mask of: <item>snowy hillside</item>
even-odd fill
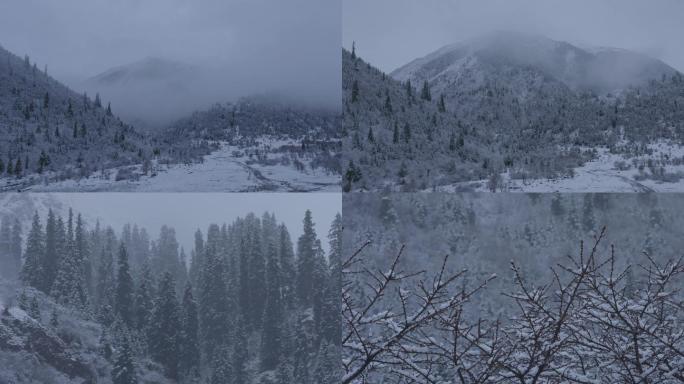
[[[475,189],[493,191],[530,180],[550,180],[569,179],[583,172],[582,167],[589,161],[603,162],[599,152],[608,150],[616,161],[632,162],[640,170],[629,177],[671,183],[680,179],[680,157],[661,156],[651,148],[663,142],[677,152],[684,138],[684,77],[661,62],[624,50],[606,49],[590,51],[544,38],[513,34],[509,36],[499,33],[441,49],[396,71],[390,76],[366,63],[354,53],[343,52],[345,187],[351,190],[381,190],[387,188],[406,191],[431,190],[447,186],[470,191],[474,181],[482,186]],[[591,179],[574,180],[575,190],[623,190],[619,185],[612,189],[607,185],[583,185]],[[607,68],[613,68],[615,77],[603,75]],[[662,188],[670,190],[679,188],[672,184]]]
[[[0,47],[0,178],[6,185],[21,184],[21,179],[27,175],[50,174],[51,180],[86,176],[95,170],[133,163],[152,156],[153,144],[135,129],[117,118],[108,106],[97,97],[93,100],[87,96],[77,94],[61,84],[31,62],[28,56],[23,60]]]
[[[391,76],[401,81],[411,80],[415,85],[427,81],[432,84],[435,92],[447,94],[450,87],[468,87],[467,82],[458,82],[459,78],[468,77],[465,71],[474,67],[480,71],[479,78],[484,80],[504,82],[508,79],[491,79],[496,70],[507,68],[530,68],[563,83],[574,90],[592,91],[601,94],[623,90],[631,86],[643,86],[653,79],[673,76],[677,72],[665,63],[641,54],[622,49],[608,48],[583,49],[566,42],[555,41],[542,36],[506,31],[498,31],[470,40],[444,47],[422,58],[416,60],[392,72]]]
[[[195,112],[170,124],[152,130],[140,131],[118,118],[109,103],[102,101],[98,93],[93,101],[85,95],[78,95],[41,71],[27,58],[23,60],[0,48],[0,191],[46,190],[53,191],[301,191],[338,190],[340,169],[339,112],[315,109],[263,97],[244,98],[229,104],[217,104],[208,110]],[[182,93],[174,93],[175,79],[194,71],[181,64],[155,59],[150,59],[132,65],[116,68],[91,80],[94,87],[118,87],[126,99],[140,87],[149,90],[148,83],[163,84],[163,92],[187,99]],[[138,108],[159,110],[151,96],[148,103],[137,103]],[[199,107],[187,102],[182,113],[189,113]],[[171,104],[164,106],[177,113],[182,110]]]
[[[69,308],[64,307],[37,290],[30,288],[19,288],[0,278],[0,302],[5,297],[8,306],[0,313],[0,383],[31,384],[113,383],[108,372],[112,370],[113,364],[104,353],[102,342],[106,329],[91,318]],[[172,384],[172,381],[164,377],[160,366],[147,359],[139,365],[140,383]],[[117,349],[105,345],[108,354],[118,354]],[[11,295],[2,295],[10,291]]]

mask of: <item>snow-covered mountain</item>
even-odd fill
[[[23,60],[0,47],[0,185],[0,189],[11,189],[16,180],[31,175],[61,179],[87,175],[96,170],[141,161],[143,157],[152,155],[152,144],[133,127],[119,119],[106,104],[98,98],[93,99],[83,94],[78,94],[50,76],[45,70],[41,70],[27,55]],[[5,178],[13,180],[5,183],[1,180]]]
[[[169,191],[316,190],[335,187],[339,180],[339,113],[315,110],[290,103],[258,98],[260,102],[245,101],[200,112],[224,97],[214,94],[222,86],[202,87],[211,78],[216,82],[215,72],[204,72],[185,64],[153,58],[109,70],[91,79],[92,90],[87,94],[79,94],[53,78],[27,57],[22,59],[0,47],[0,192],[42,188],[48,191],[129,191],[138,189],[137,181],[146,177],[144,190]],[[140,129],[141,124],[132,125],[130,121],[144,121],[148,129]],[[172,170],[164,180],[155,176],[167,170]],[[253,169],[252,164],[256,161],[268,168]]]
[[[390,74],[400,81],[410,80],[417,84],[428,81],[438,93],[448,93],[449,88],[475,86],[488,81],[513,82],[517,76],[538,75],[560,82],[574,90],[594,92],[600,94],[618,91],[631,86],[641,86],[653,79],[660,79],[662,75],[671,76],[677,71],[659,60],[628,50],[613,48],[600,48],[584,49],[566,42],[556,41],[542,36],[506,31],[500,31],[444,47],[422,58],[417,59],[399,68]]]
[[[192,66],[182,63],[170,60],[154,57],[149,57],[142,60],[128,64],[114,67],[88,79],[87,82],[92,84],[101,86],[112,85],[125,85],[133,83],[146,82],[157,82],[171,86],[175,84],[180,85],[180,79],[191,75],[195,70]]]
[[[390,189],[412,191],[454,186],[451,190],[470,190],[476,180],[478,190],[502,190],[510,180],[526,185],[530,180],[574,178],[582,165],[606,152],[623,155],[620,161],[633,170],[623,184],[631,188],[631,178],[671,183],[683,179],[684,173],[671,167],[680,165],[679,157],[659,156],[650,149],[656,144],[673,148],[672,153],[678,153],[684,133],[684,76],[662,63],[631,52],[611,49],[585,50],[545,38],[516,35],[493,34],[472,41],[443,48],[388,75],[364,61],[353,52],[343,51],[343,75],[345,188],[359,190]],[[601,77],[602,69],[612,67],[623,76]],[[572,183],[579,191],[596,189],[582,182]],[[607,165],[600,173],[615,173],[613,163]]]
[[[174,120],[191,113],[197,109],[205,108],[216,95],[207,95],[209,89],[207,79],[212,77],[207,68],[202,68],[182,62],[156,57],[149,57],[130,63],[113,67],[87,79],[79,86],[91,93],[98,93],[117,106],[117,110],[124,118],[148,129],[162,128]]]

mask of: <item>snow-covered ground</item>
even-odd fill
[[[649,155],[636,156],[628,158],[621,154],[611,154],[606,147],[597,149],[599,155],[594,159],[575,169],[575,176],[571,178],[547,179],[535,179],[525,180],[511,179],[508,173],[502,174],[502,180],[501,187],[496,189],[508,192],[610,192],[684,192],[684,178],[674,182],[667,182],[638,176],[651,173],[647,166],[643,171],[633,165],[634,160],[646,162],[649,158],[655,160],[663,158],[670,159],[682,159],[684,155],[684,147],[666,142],[659,142],[648,146],[654,152]],[[438,187],[437,191],[452,192],[461,190],[473,190],[479,192],[489,192],[488,180],[479,180]],[[665,165],[664,169],[667,174],[684,174],[684,165]],[[623,161],[630,169],[618,169],[615,164]]]
[[[87,178],[76,180],[68,180],[45,184],[34,184],[20,189],[36,192],[100,192],[104,191],[115,192],[241,192],[262,191],[285,192],[307,192],[340,191],[340,176],[321,169],[311,169],[310,164],[301,159],[305,169],[299,171],[292,165],[262,165],[252,161],[245,151],[272,148],[291,143],[283,141],[263,140],[256,147],[240,148],[222,142],[219,149],[204,157],[204,162],[194,164],[154,165],[155,172],[143,176],[141,170],[142,165],[123,167],[132,169],[132,173],[140,173],[140,177],[134,180],[115,180],[119,169],[109,169],[105,175],[98,171]],[[280,155],[268,154],[269,158]]]

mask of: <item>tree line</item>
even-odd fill
[[[335,218],[328,235],[330,251],[327,255],[316,232],[310,211],[306,211],[303,222],[303,233],[294,245],[286,226],[278,223],[274,215],[266,213],[260,218],[252,214],[225,225],[210,224],[205,235],[198,229],[189,259],[176,240],[174,229],[164,226],[157,241],[151,241],[145,230],[128,224],[118,237],[111,228],[103,228],[97,223],[93,229],[88,229],[82,217],[71,212],[64,219],[50,210],[44,223],[36,212],[27,236],[20,276],[22,282],[50,296],[55,301],[101,323],[100,352],[112,364],[111,377],[115,384],[137,383],[141,362],[148,358],[161,367],[165,376],[180,383],[331,383],[339,381],[340,339],[340,253],[341,215]],[[50,325],[58,324],[59,320],[54,313],[50,318]],[[5,239],[3,224],[0,239]]]

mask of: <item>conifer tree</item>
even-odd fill
[[[352,87],[351,97],[351,101],[352,103],[356,103],[358,100],[359,92],[359,88],[358,81],[356,80],[354,80]]]
[[[328,236],[330,249],[330,253],[328,258],[329,264],[329,277],[325,286],[325,291],[322,306],[321,331],[321,337],[328,342],[340,347],[342,330],[341,325],[341,313],[342,309],[340,296],[342,291],[341,272],[342,267],[341,240],[343,224],[341,215],[338,213],[335,217],[331,225]]]
[[[50,209],[47,216],[45,232],[45,253],[42,259],[41,263],[44,267],[44,278],[42,292],[49,292],[54,282],[59,265],[60,264],[59,259],[60,258],[58,246],[58,238],[57,221],[54,212]]]
[[[235,339],[233,349],[232,366],[231,368],[232,372],[233,384],[249,384],[249,379],[247,371],[248,353],[248,348],[247,331],[242,316],[238,316],[238,319],[236,323],[235,334]]]
[[[123,243],[121,242],[118,259],[118,269],[115,296],[114,307],[116,313],[120,320],[128,327],[132,327],[134,324],[134,286],[133,279],[130,272],[130,268],[128,260],[128,253]]]
[[[137,384],[138,382],[134,364],[134,355],[130,343],[130,337],[127,331],[124,331],[123,337],[121,339],[118,346],[116,359],[113,366],[111,375],[113,384]]]
[[[384,107],[386,113],[391,114],[393,110],[392,107],[391,99],[389,93],[389,91],[386,95],[386,97]]]
[[[313,287],[313,275],[316,253],[316,236],[311,211],[307,209],[303,222],[303,234],[299,237],[297,247],[297,291],[299,300],[302,305],[307,306],[311,305],[312,301]]]
[[[400,139],[398,124],[395,120],[394,124],[393,133],[393,143],[398,143]]]
[[[181,327],[179,306],[176,296],[175,283],[171,272],[166,271],[160,281],[157,296],[156,297],[150,325],[149,343],[150,353],[152,358],[163,366],[165,374],[170,378],[174,380],[178,378],[179,351],[180,343],[180,331]]]
[[[424,81],[423,86],[421,92],[421,99],[428,101],[432,101],[431,96],[429,85],[427,81]]]
[[[22,167],[21,158],[18,158],[15,164],[13,173],[17,178],[21,178],[22,176],[23,169]]]
[[[77,217],[74,235],[74,243],[77,260],[78,265],[81,267],[81,271],[86,289],[88,294],[92,294],[93,290],[92,267],[90,257],[88,244],[86,236],[87,236],[85,227],[81,213]]]
[[[294,357],[294,365],[293,372],[294,382],[304,384],[313,384],[311,381],[309,369],[309,355],[308,351],[309,347],[309,342],[308,338],[304,332],[301,325],[298,325],[297,332],[295,350],[293,351]]]
[[[410,126],[408,122],[406,122],[404,126],[403,133],[403,137],[405,142],[407,143],[410,141],[411,137],[411,131]]]
[[[199,305],[200,334],[201,342],[205,356],[212,356],[217,347],[228,344],[231,327],[231,305],[226,282],[224,259],[217,255],[214,247],[207,246],[205,250],[205,261],[204,268],[200,276]],[[208,234],[219,230],[218,225],[211,225]]]
[[[174,229],[165,225],[161,227],[159,239],[157,243],[157,249],[156,254],[153,259],[153,269],[157,274],[161,274],[167,271],[171,273],[176,283],[181,286],[177,289],[182,289],[187,278],[187,272],[184,265],[180,263],[179,247]]]
[[[249,239],[248,274],[247,284],[248,300],[248,305],[243,307],[246,312],[246,320],[249,320],[248,328],[253,327],[260,330],[265,305],[266,295],[266,269],[264,257],[264,253],[261,246],[261,237],[259,221],[253,214],[250,221],[248,221],[249,225],[248,230]]]
[[[199,331],[198,307],[192,292],[192,287],[189,282],[185,288],[183,296],[182,307],[182,322],[180,366],[182,375],[188,377],[194,370],[198,370],[200,366]]]
[[[275,243],[270,242],[267,254],[266,277],[266,304],[263,319],[263,326],[261,342],[261,351],[260,353],[262,370],[271,370],[276,368],[279,362],[281,353],[281,325],[283,322],[283,311],[281,299],[280,274],[277,251]]]
[[[60,259],[60,264],[55,281],[51,289],[50,294],[55,300],[61,304],[84,310],[88,308],[88,300],[82,264],[79,259],[78,251],[75,242],[73,224],[73,213],[70,209],[67,227],[66,244],[63,255]]]
[[[36,212],[33,217],[32,225],[27,237],[25,254],[21,277],[24,284],[39,289],[43,287],[43,268],[41,264],[42,255],[44,254],[44,235],[42,227],[40,223],[40,219],[37,212]]]
[[[189,278],[194,287],[199,287],[199,283],[198,279],[203,267],[204,247],[204,241],[202,233],[199,229],[195,233],[195,245],[194,249],[192,253],[191,261],[189,273]]]
[[[280,238],[279,245],[279,256],[280,264],[281,284],[282,300],[285,307],[292,309],[296,301],[295,293],[296,289],[295,285],[296,277],[296,270],[293,246],[290,235],[285,225],[281,224],[279,227]]]
[[[312,273],[312,300],[314,320],[314,327],[316,339],[319,340],[322,336],[322,331],[324,311],[327,308],[325,304],[327,299],[329,280],[328,266],[320,240],[316,239],[314,262]]]
[[[109,325],[113,322],[114,308],[114,299],[116,283],[114,273],[113,257],[110,251],[107,251],[103,248],[98,267],[98,280],[95,291],[96,292],[95,301],[98,317],[105,325]]]
[[[440,99],[438,103],[438,111],[443,113],[446,112],[446,108],[444,96],[442,93],[440,96]]]
[[[134,315],[136,327],[140,332],[148,332],[152,314],[154,290],[154,284],[149,264],[143,263],[142,270],[140,277],[139,284],[136,290],[135,299],[135,311]]]

